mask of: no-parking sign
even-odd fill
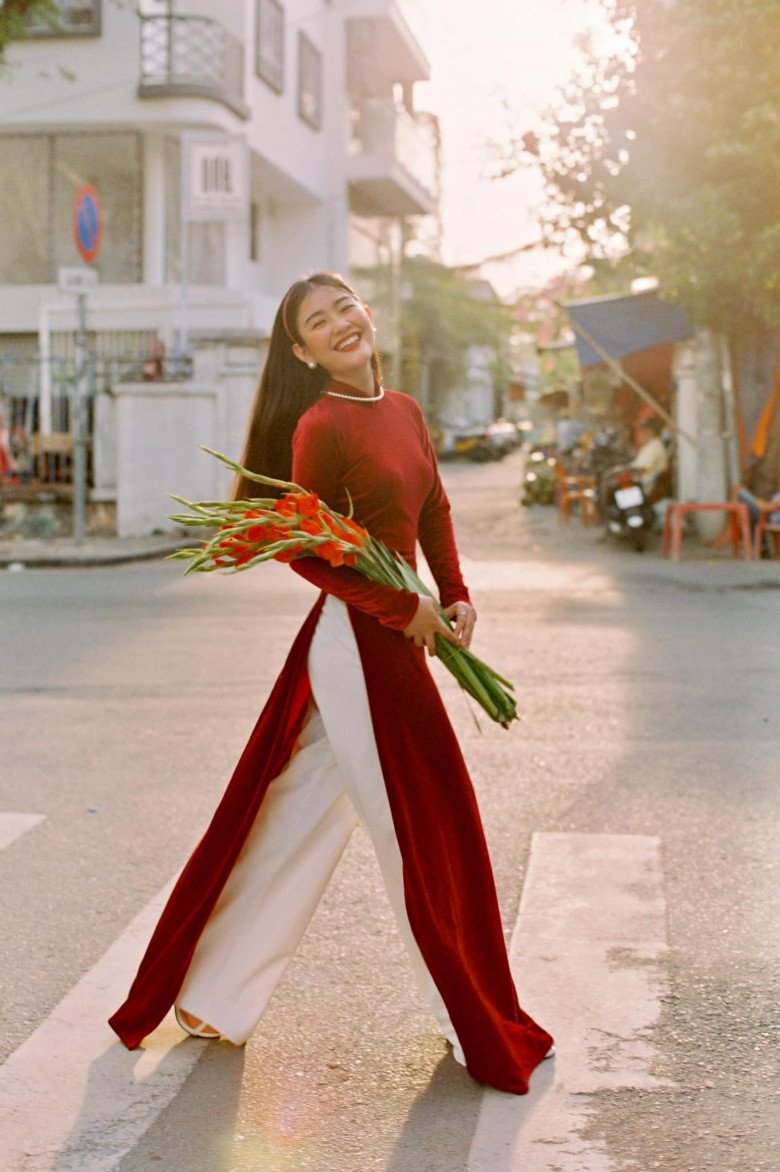
[[[91,184],[85,184],[77,191],[73,206],[73,228],[76,247],[82,259],[87,262],[93,262],[98,254],[102,240],[104,222],[102,206],[98,192]]]

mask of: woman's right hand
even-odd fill
[[[437,604],[432,597],[420,594],[417,610],[411,622],[404,630],[404,635],[408,638],[412,639],[417,647],[425,647],[431,657],[436,654],[435,638],[437,634],[458,646],[458,642],[452,631],[445,623],[440,616]]]

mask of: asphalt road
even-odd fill
[[[244,1051],[174,1038],[163,1062],[118,1069],[115,1047],[86,1064],[72,1119],[63,1072],[92,1042],[73,1017],[62,1050],[49,1041],[65,1028],[56,1008],[74,989],[89,1004],[85,975],[126,938],[128,926],[173,877],[207,821],[314,593],[283,566],[270,566],[233,578],[181,578],[177,564],[140,563],[109,568],[28,570],[0,574],[0,940],[0,1059],[36,1054],[26,1102],[45,1092],[54,1103],[60,1070],[63,1135],[44,1159],[46,1121],[40,1114],[11,1170],[84,1169],[298,1172],[522,1172],[667,1169],[753,1172],[780,1167],[777,1120],[778,786],[780,779],[780,575],[774,562],[742,564],[688,546],[680,565],[603,545],[577,522],[558,528],[551,510],[518,508],[519,456],[497,465],[448,465],[445,475],[480,620],[476,650],[516,682],[524,720],[510,731],[475,728],[470,712],[447,678],[441,681],[480,797],[508,935],[517,923],[522,891],[544,894],[549,844],[618,843],[657,852],[656,909],[663,902],[665,946],[640,962],[636,941],[607,950],[606,969],[644,979],[645,999],[657,1007],[639,1030],[643,1052],[612,1054],[610,1078],[579,1085],[580,1067],[606,1069],[609,1039],[594,1039],[586,1002],[572,1020],[578,975],[535,981],[545,950],[532,948],[540,920],[527,917],[517,975],[523,1001],[523,949],[528,955],[529,988],[549,1028],[569,1040],[527,1102],[483,1091],[448,1056],[411,984],[367,840],[358,832],[260,1029]],[[582,1103],[570,1136],[537,1136],[529,1158],[510,1137],[566,1082]],[[108,1157],[84,1123],[94,1103],[107,1104],[128,1079],[150,1096],[150,1108],[117,1107],[131,1137]],[[616,912],[613,890],[587,897],[607,928]],[[29,825],[5,821],[2,814],[38,816]],[[501,1157],[487,1155],[496,1137],[507,1137]]]

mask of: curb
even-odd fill
[[[114,542],[110,548],[102,549],[90,543],[80,547],[72,545],[58,550],[44,547],[39,549],[30,548],[30,543],[20,542],[18,548],[8,547],[0,548],[0,569],[8,569],[16,566],[27,569],[50,568],[90,568],[115,565],[132,562],[160,559],[189,544],[186,538],[153,545],[117,548]]]

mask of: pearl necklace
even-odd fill
[[[377,393],[371,396],[357,395],[351,395],[328,390],[324,394],[334,397],[345,400],[366,403],[371,403],[380,401],[384,396],[385,392],[384,387],[380,386]]]

